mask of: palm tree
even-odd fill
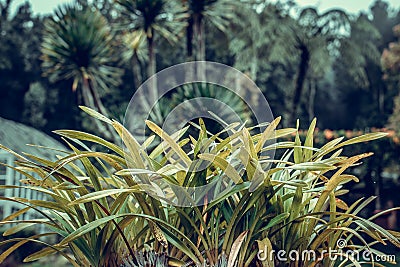
[[[396,42],[392,42],[389,44],[389,48],[385,48],[382,54],[381,60],[383,69],[384,70],[386,74],[386,78],[391,78],[395,80],[395,81],[399,81],[400,79],[400,28],[400,24],[393,27],[393,31],[397,39]]]
[[[144,34],[146,36],[148,53],[148,63],[147,74],[149,78],[156,73],[156,42],[155,42],[157,35],[162,37],[171,42],[177,42],[177,37],[183,26],[182,23],[184,15],[179,4],[174,1],[160,0],[117,0],[115,1],[125,9],[123,13],[128,20],[127,24],[127,28],[134,31],[137,36]]]
[[[285,44],[294,43],[293,37],[287,33],[291,30],[287,25],[293,22],[293,18],[286,14],[287,10],[280,7],[276,4],[269,3],[262,6],[262,10],[251,3],[243,4],[244,8],[237,14],[232,23],[232,28],[230,36],[229,48],[231,52],[235,57],[235,67],[244,72],[248,72],[253,80],[256,82],[260,66],[263,62],[268,64],[274,62],[287,63],[285,60],[290,50]]]
[[[133,32],[135,38],[139,43],[142,39],[142,36],[145,36],[147,43],[148,56],[147,75],[147,79],[156,74],[157,69],[156,62],[156,37],[158,35],[170,42],[176,42],[178,34],[180,33],[183,26],[184,13],[181,10],[181,5],[174,1],[160,0],[115,0],[119,5],[123,7],[125,17],[128,18],[127,28]],[[143,100],[153,104],[158,98],[157,81],[154,77],[150,85],[149,98]],[[159,108],[156,108],[155,113],[156,117],[155,121],[160,122],[162,119]],[[133,64],[138,64],[137,51],[133,51]],[[137,48],[140,47],[140,43],[133,47]]]
[[[127,49],[124,51],[123,56],[126,61],[130,61],[132,66],[132,71],[134,82],[135,87],[138,88],[142,84],[144,75],[143,76],[144,63],[147,62],[148,58],[146,44],[146,36],[143,31],[135,31],[127,33],[121,35],[123,44]]]
[[[113,35],[111,30],[105,18],[101,15],[99,11],[79,5],[65,5],[58,8],[55,12],[54,17],[48,19],[45,23],[45,31],[42,46],[43,62],[42,66],[45,71],[45,75],[49,76],[51,81],[68,80],[72,79],[72,90],[75,91],[79,88],[85,105],[107,116],[107,111],[103,105],[99,94],[99,90],[105,91],[110,87],[119,85],[122,70],[112,65],[116,60],[112,49]],[[97,122],[96,126],[98,131],[103,133],[108,138],[113,138],[111,129],[107,129],[101,123]]]
[[[195,59],[199,61],[205,61],[206,57],[205,42],[205,23],[208,22],[212,26],[225,33],[227,32],[229,24],[235,16],[235,6],[237,6],[237,1],[225,0],[182,0],[187,14],[188,14],[187,39],[187,50],[188,58],[192,60],[193,52],[193,43],[195,43],[196,53]]]
[[[187,84],[180,87],[172,94],[169,108],[175,108],[180,104],[186,102],[187,104],[184,108],[186,115],[193,113],[193,118],[197,114],[201,113],[206,114],[210,111],[210,105],[207,108],[207,103],[214,105],[215,110],[213,110],[215,114],[219,116],[221,120],[220,123],[225,123],[229,124],[240,121],[250,123],[252,118],[249,108],[241,97],[229,90],[213,84],[203,83],[193,83],[191,84]],[[219,126],[211,124],[209,131],[215,134],[220,131]],[[224,105],[217,105],[212,102],[208,102],[202,98],[207,98],[217,100]],[[196,102],[198,98],[202,99],[200,101]],[[232,109],[230,111],[227,107]]]
[[[4,2],[1,0],[0,3],[0,30],[2,30],[2,26],[5,21],[7,21],[7,20],[9,16],[11,6],[13,2],[13,0],[5,0]]]
[[[341,40],[340,45],[340,59],[338,60],[337,69],[348,76],[356,87],[364,89],[370,89],[373,96],[376,91],[376,96],[375,101],[377,109],[380,113],[383,113],[384,107],[384,100],[385,88],[381,88],[381,86],[374,86],[375,84],[371,75],[372,69],[376,68],[380,69],[380,55],[379,44],[382,37],[378,30],[371,22],[365,13],[350,21],[351,29],[350,36]]]
[[[344,11],[335,9],[319,14],[315,8],[307,8],[302,10],[297,21],[297,25],[293,25],[291,34],[295,37],[294,47],[297,51],[299,58],[298,70],[297,75],[292,102],[289,113],[289,123],[293,123],[296,117],[298,109],[307,79],[314,81],[322,75],[328,70],[331,63],[331,56],[336,48],[337,41],[343,38],[348,34],[350,26],[348,17]],[[310,88],[316,88],[312,86]]]

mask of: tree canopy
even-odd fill
[[[273,3],[261,0],[248,0],[188,1],[78,0],[71,4],[58,7],[53,13],[45,16],[33,13],[28,2],[18,7],[14,13],[11,9],[12,0],[0,0],[0,7],[0,116],[29,124],[49,133],[56,128],[92,127],[77,108],[77,104],[102,105],[115,118],[122,118],[129,99],[141,83],[156,72],[172,65],[196,59],[220,62],[237,68],[252,78],[261,89],[272,107],[274,114],[283,115],[284,124],[292,124],[296,117],[309,122],[315,116],[319,118],[320,127],[335,129],[363,129],[367,127],[382,127],[387,125],[394,108],[394,97],[399,94],[397,61],[398,31],[391,29],[400,23],[399,7],[392,7],[384,1],[377,0],[366,13],[350,14],[338,9],[321,12],[315,8],[301,8],[291,1]]]

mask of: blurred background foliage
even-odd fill
[[[313,8],[300,8],[290,1],[271,2],[258,0],[226,1],[146,1],[78,0],[67,8],[63,7],[46,16],[32,13],[29,2],[19,6],[16,10],[11,10],[12,0],[0,0],[0,41],[0,117],[26,123],[48,133],[57,128],[76,128],[82,126],[82,115],[75,104],[81,104],[85,89],[81,89],[86,73],[105,106],[113,117],[121,118],[131,96],[139,85],[153,73],[172,65],[194,59],[221,62],[235,67],[249,75],[263,91],[276,115],[283,115],[284,125],[292,125],[296,117],[308,122],[318,116],[320,128],[358,130],[374,127],[396,126],[396,114],[393,114],[395,98],[399,93],[399,35],[400,13],[398,7],[394,7],[381,0],[374,2],[366,13],[349,14],[339,9],[333,9],[323,12]],[[70,19],[62,20],[66,12],[75,12],[80,21]],[[88,33],[91,29],[100,34],[92,37]],[[64,27],[64,36],[55,27]],[[101,54],[89,47],[101,48]],[[86,45],[85,49],[76,49],[82,44]],[[64,38],[70,34],[70,43]],[[34,105],[35,117],[31,116]],[[89,71],[82,71],[82,67],[86,67]],[[86,27],[90,23],[93,29]]]
[[[192,60],[204,60],[220,62],[237,68],[253,79],[265,95],[275,115],[283,115],[283,126],[294,126],[297,118],[306,124],[317,116],[320,133],[338,133],[369,132],[379,128],[390,132],[392,137],[386,140],[389,145],[375,143],[371,150],[381,155],[379,163],[368,164],[363,176],[373,182],[382,183],[381,174],[387,171],[398,176],[400,117],[400,9],[381,0],[375,1],[366,12],[352,14],[336,8],[321,12],[315,8],[301,8],[293,1],[243,0],[239,1],[219,0],[206,1],[186,0],[91,0],[78,0],[67,6],[61,6],[49,15],[34,14],[28,1],[12,10],[13,0],[0,0],[0,117],[27,124],[50,134],[56,129],[78,129],[105,133],[102,124],[95,124],[78,109],[78,104],[86,104],[101,112],[105,109],[110,116],[122,120],[129,101],[138,86],[154,73],[172,65]],[[186,99],[187,95],[168,95],[169,104]],[[171,105],[164,105],[161,115],[170,110]],[[368,190],[374,191],[374,185],[366,182]],[[244,109],[237,100],[237,110]]]

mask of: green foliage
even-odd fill
[[[394,108],[393,113],[389,118],[389,124],[388,126],[396,131],[397,134],[400,134],[400,93],[394,100]]]
[[[14,154],[18,160],[17,171],[23,175],[30,186],[0,186],[4,190],[26,187],[46,193],[48,200],[33,200],[10,197],[1,199],[24,204],[27,208],[7,217],[1,224],[18,223],[9,231],[16,232],[25,227],[24,223],[47,225],[49,232],[22,240],[14,239],[15,245],[0,256],[3,261],[14,249],[29,241],[45,244],[46,248],[27,257],[24,261],[32,261],[57,252],[68,259],[73,266],[117,266],[132,259],[131,267],[137,265],[136,258],[164,262],[163,256],[170,266],[218,266],[218,261],[221,266],[265,266],[257,258],[257,248],[274,248],[301,251],[311,249],[319,255],[328,248],[335,249],[340,238],[346,239],[348,244],[345,250],[361,250],[373,247],[376,243],[400,245],[398,233],[385,230],[368,219],[362,218],[357,214],[374,198],[362,199],[348,205],[339,198],[346,192],[341,188],[350,181],[358,181],[356,177],[346,174],[346,170],[372,154],[368,153],[348,157],[341,155],[343,147],[380,138],[386,134],[374,133],[360,136],[344,141],[340,138],[331,141],[319,148],[314,146],[313,137],[316,121],[312,122],[305,139],[301,140],[297,128],[277,129],[281,118],[272,121],[262,133],[251,135],[248,128],[230,125],[222,132],[213,135],[207,132],[204,124],[200,119],[198,138],[181,139],[188,127],[172,135],[167,134],[155,124],[148,121],[147,126],[163,140],[151,151],[145,152],[155,139],[151,137],[141,146],[120,123],[107,118],[85,107],[86,112],[112,126],[124,142],[124,148],[87,133],[68,130],[55,131],[66,140],[72,152],[65,152],[56,163],[30,155],[19,155],[2,146],[2,149]],[[200,206],[177,207],[152,196],[161,190],[167,197],[173,193],[169,187],[158,183],[149,183],[154,177],[174,186],[192,187],[220,181],[222,190],[207,192],[201,199]],[[312,266],[320,263],[308,259],[295,262],[279,262],[274,259],[267,266]],[[29,209],[35,209],[43,218],[38,220],[18,221],[17,216]],[[61,242],[54,244],[48,244],[38,239],[43,236],[60,236]],[[97,152],[87,149],[86,143],[93,143],[105,147],[109,152]],[[275,149],[282,150],[283,157],[275,160],[264,153]],[[322,254],[320,265],[329,266],[334,263],[331,259]],[[200,171],[196,171],[198,161],[212,164]],[[295,141],[279,141],[279,138],[295,134]],[[189,142],[192,150],[188,153],[181,147]],[[177,201],[188,200],[185,196],[176,195],[173,199]],[[233,133],[227,137],[221,137],[226,130]],[[357,264],[354,259],[343,259],[351,263]],[[40,178],[31,177],[32,172],[37,174]],[[140,254],[144,250],[154,251]]]
[[[337,9],[332,9],[320,14],[317,9],[311,7],[305,8],[300,12],[298,19],[292,27],[291,35],[294,35],[294,43],[290,44],[290,48],[295,50],[298,57],[298,65],[296,81],[293,92],[292,103],[290,107],[289,122],[293,124],[297,115],[306,84],[310,84],[310,92],[308,102],[311,104],[309,114],[311,120],[314,117],[313,110],[315,92],[311,92],[317,88],[311,84],[317,79],[321,79],[331,67],[333,57],[331,56],[337,49],[339,40],[345,37],[345,33],[349,30],[349,17],[343,10]]]
[[[122,260],[125,262],[120,266],[125,267],[144,267],[148,266],[161,267],[168,267],[168,262],[166,257],[165,254],[157,254],[151,251],[147,251],[143,252],[136,252],[134,256],[134,260],[132,257]]]
[[[170,1],[161,0],[157,0],[153,1],[145,0],[134,1],[130,0],[117,0],[116,2],[124,8],[124,14],[128,17],[130,17],[129,21],[127,22],[130,27],[136,30],[142,30],[148,37],[156,32],[167,39],[173,38],[177,30],[176,26],[180,26],[178,21],[174,21],[167,17],[175,11],[171,8],[176,6],[170,6],[170,4],[174,5],[174,3],[167,3]]]
[[[25,244],[15,250],[11,256],[6,259],[3,263],[4,266],[18,266],[22,264],[24,259],[31,254],[36,252],[45,247],[41,244],[35,243],[37,244]],[[18,239],[22,240],[31,236],[35,234],[35,232],[31,230],[22,229],[22,230],[14,234],[10,234],[6,235],[6,230],[3,226],[0,230],[1,235],[0,238],[0,242],[2,245],[0,249],[0,254],[4,253],[8,249],[13,245],[10,243],[6,240],[14,239]]]
[[[399,93],[394,100],[394,107],[392,115],[389,118],[389,127],[393,129],[398,133],[400,133],[400,119],[400,73],[399,75],[400,67],[400,24],[393,28],[393,32],[397,38],[397,42],[393,42],[389,44],[389,49],[385,49],[382,54],[381,60],[383,69],[385,73],[385,77],[391,84],[394,90]]]
[[[393,110],[393,99],[397,92],[390,90],[395,84],[389,79],[383,79],[377,56],[396,39],[390,28],[400,23],[397,9],[382,1],[376,1],[370,8],[371,16],[362,15],[356,16],[349,14],[349,24],[338,32],[338,26],[344,17],[317,12],[309,11],[298,13],[303,9],[289,1],[273,3],[252,0],[240,1],[227,0],[209,1],[121,1],[120,5],[113,0],[78,0],[73,6],[82,11],[87,10],[100,14],[105,19],[112,38],[112,59],[103,61],[104,65],[113,67],[118,66],[124,69],[124,76],[106,78],[106,94],[98,84],[93,86],[101,96],[105,106],[116,117],[121,118],[130,95],[150,74],[174,64],[197,58],[220,62],[235,67],[249,75],[260,86],[276,113],[286,115],[292,111],[294,82],[299,75],[300,65],[308,65],[301,62],[299,44],[308,43],[312,56],[299,100],[297,116],[303,120],[312,119],[314,113],[320,118],[321,126],[339,129],[359,129],[372,126],[382,128]],[[46,91],[46,109],[44,113],[47,123],[39,127],[48,132],[56,128],[75,128],[81,125],[81,115],[75,107],[67,104],[76,101],[76,95],[67,91],[73,80],[60,78],[56,84],[50,84],[42,75],[45,71],[53,78],[64,71],[51,72],[51,63],[45,69],[41,68],[40,51],[43,33],[47,35],[48,31],[43,31],[45,21],[58,20],[54,12],[50,17],[32,13],[28,4],[20,5],[15,12],[10,12],[9,0],[1,0],[0,78],[2,82],[0,90],[0,113],[2,117],[18,121],[22,120],[25,107],[23,100],[32,83],[40,82]],[[84,15],[78,28],[96,28],[92,24],[84,22]],[[332,102],[332,108],[322,104],[325,98]],[[312,35],[319,32],[324,38],[313,39]],[[148,38],[152,39],[151,58],[148,46]],[[56,58],[54,64],[64,64],[61,58]],[[340,34],[332,43],[333,32]],[[82,34],[81,29],[72,34]],[[84,127],[91,132],[93,127]],[[314,30],[321,26],[324,30]],[[85,105],[95,107],[85,101]],[[60,115],[55,112],[61,108]],[[128,60],[121,61],[121,56]],[[350,113],[354,116],[345,116]]]
[[[96,88],[106,90],[111,86],[118,86],[120,81],[121,71],[112,65],[118,60],[115,55],[112,49],[113,35],[111,29],[106,20],[97,10],[93,10],[89,7],[81,7],[77,5],[64,5],[57,9],[53,18],[49,18],[45,24],[45,34],[42,45],[43,59],[43,68],[52,81],[73,79],[73,83],[72,87],[74,91],[78,86],[87,87],[88,82],[94,83]]]
[[[41,80],[40,59],[40,45],[42,33],[42,19],[33,16],[30,4],[28,2],[18,6],[15,10],[11,10],[10,1],[6,0],[2,0],[0,4],[0,77],[1,82],[0,89],[0,116],[6,118],[18,121],[23,117],[24,105],[24,96],[29,90],[30,84],[35,82]]]
[[[188,17],[187,21],[186,36],[187,40],[186,41],[187,55],[189,60],[194,60],[202,61],[206,60],[206,27],[208,25],[207,30],[216,29],[223,33],[227,33],[229,29],[229,26],[236,14],[240,12],[241,1],[217,0],[206,0],[202,1],[196,0],[187,0],[189,1],[180,0],[184,7],[186,13]],[[193,46],[195,49],[195,57],[193,57]]]
[[[122,14],[125,18],[120,22],[120,26],[124,27],[124,33],[129,35],[124,40],[129,43],[133,51],[133,56],[137,54],[140,56],[140,50],[139,50],[145,39],[147,42],[148,57],[147,70],[147,78],[148,78],[156,73],[156,38],[161,37],[170,42],[175,43],[178,41],[178,36],[181,32],[184,25],[185,14],[184,14],[182,6],[175,1],[155,0],[141,0],[137,1],[131,0],[115,0],[123,9]],[[129,34],[127,30],[131,32]]]
[[[293,64],[291,59],[296,56],[290,48],[289,45],[295,42],[291,33],[291,26],[295,20],[287,15],[284,10],[272,4],[269,4],[263,8],[261,12],[258,12],[252,8],[250,3],[250,7],[246,6],[232,19],[232,31],[230,35],[231,39],[229,43],[229,48],[231,52],[235,57],[235,67],[244,72],[249,73],[251,79],[257,81],[260,70],[261,65],[266,61],[270,64],[278,62],[284,64]]]
[[[29,91],[25,94],[24,101],[25,109],[23,114],[24,120],[27,124],[32,125],[36,127],[42,127],[46,124],[46,120],[44,117],[44,113],[46,106],[46,92],[43,86],[39,83],[31,84]]]
[[[368,88],[370,80],[368,80],[366,68],[368,64],[375,64],[379,63],[379,59],[380,53],[378,49],[377,44],[381,37],[381,35],[368,19],[366,15],[362,14],[356,19],[351,21],[351,30],[350,37],[342,40],[340,46],[342,66],[351,78],[362,88]]]
[[[223,118],[225,122],[234,122],[238,121],[236,117],[237,115],[242,122],[247,122],[247,125],[251,125],[251,115],[248,107],[240,96],[229,90],[212,84],[195,83],[193,84],[184,85],[178,88],[171,96],[170,107],[173,108],[186,101],[193,100],[187,108],[189,112],[195,110],[199,111],[204,108],[201,103],[197,103],[195,99],[198,98],[208,98],[217,100],[233,110],[220,109],[220,112],[214,112]],[[213,129],[209,128],[210,132],[215,134],[223,129]],[[164,107],[168,107],[168,105],[163,105]],[[203,113],[207,113],[206,109]],[[167,115],[170,112],[166,112]]]
[[[118,59],[113,50],[114,35],[106,19],[97,9],[93,9],[87,5],[81,6],[76,4],[74,5],[65,5],[58,8],[55,12],[54,17],[48,19],[45,23],[45,32],[42,44],[43,62],[42,67],[52,82],[63,80],[72,80],[72,90],[74,91],[79,87],[84,104],[106,115],[109,114],[103,105],[99,91],[104,93],[111,87],[115,87],[119,85],[121,81],[122,70],[114,65]],[[106,127],[97,121],[94,125],[98,132],[102,132],[108,139],[116,138],[110,134]]]

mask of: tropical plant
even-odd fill
[[[0,29],[3,29],[2,26],[5,20],[7,20],[10,12],[11,5],[13,0],[7,0],[3,1],[3,0],[0,3]]]
[[[262,1],[243,1],[241,9],[232,20],[230,30],[228,31],[229,41],[229,51],[234,57],[234,62],[233,66],[245,73],[259,86],[268,100],[273,110],[279,110],[280,113],[284,113],[288,106],[288,101],[291,95],[287,85],[292,83],[297,63],[298,52],[292,47],[296,40],[292,32],[292,26],[297,21],[290,15],[291,7],[282,7],[281,4],[266,3]],[[251,103],[257,106],[258,99],[254,98]]]
[[[312,122],[305,140],[301,142],[297,128],[277,129],[280,117],[269,123],[262,133],[251,135],[251,129],[235,122],[216,134],[210,134],[202,120],[192,126],[199,130],[198,137],[182,138],[188,127],[169,135],[154,123],[147,121],[147,127],[163,140],[151,151],[145,151],[155,139],[151,136],[141,146],[121,124],[87,108],[83,108],[86,112],[112,126],[124,142],[124,148],[91,134],[68,130],[55,131],[65,139],[72,152],[59,151],[62,156],[54,162],[31,155],[20,155],[2,146],[0,147],[18,158],[18,167],[10,167],[24,176],[24,185],[1,185],[1,189],[28,188],[45,193],[48,197],[45,201],[10,197],[0,199],[15,202],[27,206],[0,221],[2,225],[17,223],[6,232],[12,234],[32,225],[45,224],[50,231],[23,239],[9,239],[0,245],[16,242],[0,256],[0,262],[16,249],[27,242],[41,243],[48,247],[27,257],[24,261],[32,261],[56,252],[67,258],[73,266],[141,266],[144,262],[173,266],[317,266],[330,266],[335,263],[324,251],[337,248],[337,240],[346,239],[348,246],[341,249],[357,251],[368,249],[373,253],[383,254],[372,247],[376,243],[390,242],[400,247],[399,233],[388,231],[371,221],[389,209],[367,220],[357,215],[374,198],[362,199],[349,206],[339,199],[345,192],[343,184],[358,178],[343,173],[370,153],[348,157],[341,155],[342,147],[383,137],[383,133],[372,133],[356,137],[343,142],[343,138],[336,138],[318,149],[313,146],[313,137],[316,121]],[[268,254],[277,249],[301,251],[309,249],[321,257],[314,259],[280,262],[275,256],[269,261],[260,261],[258,248]],[[18,216],[30,209],[35,209],[43,218],[29,221],[18,220]],[[190,188],[217,183],[213,190],[192,194]],[[92,151],[87,148],[87,142],[104,146],[109,153]],[[59,236],[62,240],[54,245],[42,241],[45,236]],[[296,135],[294,141],[273,141],[292,134]],[[346,257],[342,262],[351,261],[358,266],[356,259]],[[275,150],[281,151],[278,160],[272,157]],[[189,143],[191,149],[188,153],[182,147]],[[336,252],[345,257],[345,250]]]
[[[231,21],[230,39],[229,46],[230,50],[235,57],[235,67],[244,72],[248,72],[252,80],[257,81],[259,69],[261,64],[270,65],[273,63],[279,62],[288,64],[287,59],[295,56],[295,54],[288,56],[291,51],[286,44],[291,44],[295,41],[292,35],[288,34],[291,30],[290,26],[295,20],[286,13],[289,11],[281,9],[278,5],[270,4],[264,4],[261,9],[251,1],[246,4],[242,3],[243,7]]]
[[[204,117],[206,121],[216,121],[216,123],[209,124],[208,131],[214,134],[222,130],[227,124],[240,121],[250,126],[253,119],[250,108],[241,97],[234,92],[220,86],[212,84],[199,82],[197,83],[185,84],[180,86],[169,92],[168,96],[164,96],[158,100],[147,118],[161,127],[167,132],[171,134],[178,128],[185,125],[177,125],[182,122],[189,123],[194,119],[196,119],[200,116]],[[197,137],[197,130],[190,128],[187,133]]]
[[[303,91],[307,80],[313,82],[324,75],[330,67],[332,58],[330,51],[337,49],[337,41],[344,37],[349,29],[349,20],[347,15],[343,10],[333,9],[320,14],[315,8],[305,8],[300,13],[296,24],[292,25],[292,33],[295,41],[293,45],[297,52],[299,60],[298,65],[298,69],[289,117],[289,122],[294,123],[298,110],[301,99],[303,95]],[[310,90],[316,89],[311,85]]]
[[[123,14],[127,18],[127,22],[123,23],[126,29],[133,31],[134,37],[138,42],[141,41],[143,36],[146,38],[148,52],[147,79],[156,73],[156,41],[157,35],[170,42],[177,42],[179,33],[184,25],[183,20],[185,16],[181,7],[176,1],[156,0],[115,0],[118,4],[122,6],[124,10]],[[139,45],[134,45],[133,48],[137,49]]]
[[[122,37],[123,44],[127,48],[123,54],[124,59],[131,62],[132,68],[132,72],[134,80],[135,87],[137,88],[141,85],[143,81],[146,76],[143,71],[145,62],[147,62],[148,58],[146,44],[146,35],[142,32],[135,31],[133,32],[125,33]]]
[[[187,0],[189,1],[182,0],[188,17],[188,24],[186,32],[187,36],[187,50],[188,58],[192,60],[193,50],[193,44],[195,44],[196,53],[195,59],[198,61],[206,61],[205,26],[207,22],[210,27],[214,27],[224,33],[228,32],[228,27],[230,23],[235,16],[235,12],[237,11],[236,2],[225,0]]]
[[[61,80],[72,80],[72,91],[80,89],[84,104],[106,115],[107,111],[102,103],[100,93],[105,91],[109,88],[118,86],[120,82],[120,78],[122,74],[122,70],[115,66],[117,59],[113,50],[113,34],[106,20],[98,10],[94,10],[88,6],[76,5],[64,5],[59,7],[55,12],[54,17],[48,19],[45,23],[45,31],[42,44],[43,62],[42,66],[46,73],[53,82]],[[111,134],[110,128],[97,121],[96,125],[98,132],[103,134],[106,138],[114,138]]]
[[[200,114],[209,115],[213,119],[218,120],[210,113],[211,105],[214,107],[213,113],[220,118],[219,124],[229,123],[241,121],[246,123],[246,125],[251,125],[251,121],[252,119],[249,108],[241,97],[232,91],[216,85],[205,83],[194,83],[192,84],[187,84],[180,87],[173,91],[170,98],[169,104],[160,105],[165,109],[164,114],[168,114],[181,103],[185,104],[184,109],[179,113],[183,113],[187,116],[193,113],[193,118],[197,118],[195,114]],[[207,130],[214,134],[222,130],[217,124],[210,124]],[[208,102],[208,99],[212,99],[217,102]],[[177,117],[176,120],[180,120]],[[181,121],[184,121],[183,117]]]
[[[368,64],[375,63],[379,63],[380,53],[378,49],[377,44],[381,37],[381,36],[377,29],[373,26],[368,18],[365,14],[360,14],[355,20],[351,20],[350,23],[351,32],[349,38],[344,38],[340,41],[341,65],[345,67],[350,77],[352,77],[356,84],[363,88],[367,88],[369,85],[368,75],[366,69]]]
[[[0,78],[1,82],[0,95],[0,116],[17,121],[21,121],[25,107],[24,102],[24,96],[29,90],[30,84],[34,83],[40,79],[40,45],[43,25],[41,19],[35,16],[28,1],[14,8],[15,1],[3,0],[0,3],[0,30],[1,34],[0,43]]]
[[[148,61],[147,68],[147,79],[156,74],[157,70],[156,61],[157,50],[156,45],[157,37],[161,37],[168,41],[173,43],[178,41],[178,36],[184,26],[183,22],[185,15],[182,10],[182,6],[175,1],[157,0],[115,0],[115,2],[122,6],[124,11],[122,13],[126,17],[126,22],[121,25],[122,26],[130,31],[125,39],[125,44],[128,40],[128,47],[132,47],[132,59],[134,74],[137,83],[136,86],[140,85],[142,81],[138,69],[140,63],[139,50],[145,39],[147,46]],[[148,102],[152,103],[158,99],[157,81],[154,76],[149,85]],[[160,110],[155,109],[155,113],[160,121],[161,119]]]
[[[4,266],[21,266],[23,263],[23,259],[35,252],[39,250],[44,248],[44,246],[38,243],[30,244],[27,243],[15,250],[12,255],[5,260],[2,264]],[[35,229],[26,229],[22,230],[15,234],[10,235],[6,234],[7,228],[2,226],[0,229],[1,236],[0,237],[0,242],[4,242],[8,239],[15,238],[27,238],[35,234]],[[3,245],[0,249],[0,255],[6,250],[12,246],[12,243]]]
[[[134,256],[135,257],[129,257],[123,260],[124,263],[120,266],[123,267],[143,267],[147,266],[156,267],[168,267],[168,262],[166,257],[165,254],[159,254],[155,253],[152,251],[146,251],[144,252],[136,252]]]
[[[366,14],[360,14],[358,17],[350,19],[350,27],[351,29],[349,37],[340,39],[340,54],[336,59],[334,69],[336,73],[335,87],[346,95],[342,97],[350,99],[354,96],[369,92],[368,97],[365,102],[360,100],[360,106],[355,105],[354,101],[347,101],[349,106],[354,110],[359,110],[362,112],[368,110],[369,116],[358,116],[357,112],[351,112],[355,116],[351,118],[351,122],[360,121],[369,121],[363,125],[376,125],[378,128],[384,126],[372,122],[371,119],[379,122],[387,119],[376,115],[382,114],[385,108],[385,95],[386,90],[381,80],[382,77],[376,77],[377,72],[381,73],[380,66],[380,57],[379,44],[382,39],[382,35],[372,23]],[[356,125],[350,127],[364,127],[357,122]],[[341,126],[346,128],[349,126]]]
[[[397,41],[389,44],[389,48],[384,49],[381,59],[382,66],[388,80],[388,78],[396,79],[397,81],[400,80],[399,74],[400,68],[400,24],[398,25],[397,25],[393,28],[393,32],[397,39]]]

